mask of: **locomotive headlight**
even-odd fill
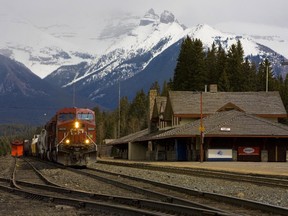
[[[74,126],[77,130],[78,129],[80,125],[78,121],[76,121]]]
[[[69,138],[68,140],[67,138],[65,141],[66,144],[69,144],[70,142]]]
[[[89,144],[90,142],[90,140],[89,139],[85,139],[85,144]]]

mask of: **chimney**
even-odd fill
[[[218,89],[217,91],[217,84],[210,84],[209,89],[211,93],[217,93]]]
[[[153,111],[155,100],[157,96],[157,90],[155,89],[151,89],[149,92],[149,99],[148,103],[149,101],[148,107],[149,111],[148,109],[148,129],[150,133],[151,130],[151,121],[153,113]]]

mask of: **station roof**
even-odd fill
[[[234,110],[229,111],[217,112],[216,114],[210,115],[202,119],[202,122],[205,129],[203,133],[205,137],[279,137],[283,137],[288,138],[288,126],[278,123],[253,115],[247,113]],[[140,137],[133,141],[143,141],[165,139],[169,138],[190,137],[200,136],[200,127],[201,119],[189,123],[166,131],[159,132],[155,134],[151,134]]]
[[[244,111],[249,114],[254,114],[259,116],[272,117],[287,117],[287,114],[279,93],[280,92],[273,91],[269,92],[202,92],[202,113],[205,115],[210,115],[215,113],[221,110],[224,106],[228,104],[232,105],[240,110]],[[191,115],[200,115],[200,100],[201,94],[200,92],[184,91],[170,91],[168,99],[170,104],[169,105],[171,110],[175,116],[179,116],[184,115],[188,116]]]
[[[132,142],[136,139],[140,137],[142,137],[148,134],[149,132],[147,127],[146,129],[136,132],[132,134],[130,134],[114,140],[106,144],[109,145],[126,144],[130,142]]]

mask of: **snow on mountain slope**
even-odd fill
[[[175,20],[174,15],[168,11],[164,11],[160,16],[156,15],[153,9],[151,9],[145,14],[143,18],[138,19],[138,25],[133,28],[129,28],[128,32],[119,34],[115,37],[110,38],[111,45],[107,48],[105,53],[94,61],[90,68],[84,73],[77,76],[70,80],[70,83],[63,84],[63,86],[68,86],[75,82],[79,82],[80,80],[84,80],[85,84],[93,82],[102,79],[107,76],[114,76],[121,80],[126,79],[133,76],[144,69],[148,65],[150,61],[166,49],[187,35],[187,32],[184,27]],[[59,73],[63,74],[63,68],[58,68],[60,69],[49,75],[49,79],[52,77],[59,76]],[[115,26],[109,25],[110,30],[107,28],[105,29],[106,35],[112,35],[109,33]],[[103,38],[107,41],[107,36]]]
[[[200,39],[206,48],[207,48],[211,47],[212,43],[221,43],[221,45],[226,51],[230,48],[232,44],[236,44],[238,40],[240,40],[244,50],[244,55],[246,56],[253,55],[257,55],[259,52],[259,47],[251,38],[247,37],[238,36],[234,34],[224,33],[208,25],[204,24],[200,24],[195,27],[191,28],[190,27],[189,36],[192,38],[196,38]]]
[[[82,75],[88,76],[94,73],[94,79],[100,78],[106,75],[121,63],[140,54],[149,53],[152,57],[156,57],[164,50],[180,39],[187,35],[200,38],[206,46],[211,46],[212,42],[217,40],[228,47],[238,39],[240,38],[246,55],[254,55],[257,51],[257,46],[254,42],[267,46],[283,55],[287,58],[288,34],[286,29],[277,29],[269,28],[269,34],[261,34],[261,32],[256,32],[257,27],[247,24],[228,25],[221,28],[227,32],[237,33],[247,27],[247,34],[242,32],[241,37],[235,37],[235,34],[227,34],[216,30],[206,25],[199,25],[195,27],[187,28],[179,23],[171,12],[165,11],[159,15],[155,13],[152,8],[142,17],[135,16],[127,13],[115,14],[114,17],[104,17],[100,20],[93,20],[86,19],[85,23],[80,22],[75,22],[71,25],[63,23],[47,26],[36,25],[32,22],[19,17],[12,17],[9,15],[0,14],[0,26],[2,34],[0,36],[0,54],[8,56],[22,63],[36,74],[42,78],[53,72],[53,71],[62,66],[76,65],[82,62],[86,62],[90,65],[94,65]],[[129,72],[129,64],[120,64],[123,71],[123,77],[134,75]],[[146,67],[150,63],[148,58],[146,63]],[[145,64],[138,69],[145,68]],[[82,79],[79,73],[78,80]],[[227,26],[230,26],[230,32]],[[154,48],[158,45],[158,49]],[[287,36],[285,39],[283,35]]]
[[[80,64],[61,67],[45,78],[48,81],[64,88],[71,88],[72,84],[83,95],[88,95],[91,100],[99,102],[103,101],[107,102],[107,90],[111,96],[111,89],[120,82],[130,79],[133,80],[139,74],[144,72],[159,81],[168,80],[173,72],[177,59],[175,55],[180,49],[181,40],[188,35],[192,38],[199,38],[203,43],[205,49],[211,48],[212,43],[219,44],[228,51],[232,44],[236,44],[239,39],[244,49],[244,55],[257,63],[268,57],[272,64],[279,67],[282,57],[271,49],[256,42],[251,37],[224,33],[203,23],[191,28],[186,28],[177,21],[172,13],[165,11],[159,16],[151,9],[141,18],[133,18],[133,22],[129,20],[128,24],[123,20],[118,22],[114,21],[111,25],[105,27],[105,31],[102,31],[102,37],[97,39],[100,43],[103,39],[106,44],[110,44],[101,55],[99,51],[93,62],[81,66]],[[135,93],[141,87],[146,89],[147,86],[143,86],[140,84],[129,90]],[[164,62],[163,59],[169,59],[171,68],[160,67],[159,65],[168,64],[168,62]],[[117,23],[128,31],[117,30]],[[174,53],[166,51],[173,46]],[[148,83],[148,78],[143,80],[144,75],[141,75],[143,82]],[[157,64],[157,70],[155,71],[150,64],[156,66]],[[138,19],[138,24],[134,21]],[[158,77],[160,73],[162,77]]]
[[[215,26],[218,29],[224,32],[230,32],[234,34],[241,35],[252,38],[254,41],[258,43],[266,46],[269,47],[278,53],[282,55],[287,59],[288,59],[288,29],[279,27],[264,25],[255,24],[253,23],[226,22],[224,23],[220,23]]]
[[[0,53],[11,58],[23,63],[27,67],[40,77],[44,77],[64,64],[74,64],[79,63],[87,59],[91,59],[94,57],[90,54],[85,52],[74,44],[58,38],[46,32],[42,29],[25,20],[15,17],[11,17],[8,15],[0,15],[0,26],[1,30],[0,39]]]

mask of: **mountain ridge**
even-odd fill
[[[28,22],[14,19],[11,28],[15,30],[19,27],[23,32],[26,28],[30,31],[29,40],[25,43],[25,38],[18,40],[15,34],[10,41],[5,37],[0,43],[0,53],[15,59],[20,59],[23,64],[30,69],[37,69],[46,68],[43,73],[50,69],[52,72],[44,76],[39,76],[53,88],[60,88],[64,91],[70,93],[75,90],[82,98],[89,98],[92,102],[111,109],[117,107],[117,90],[120,82],[123,95],[127,95],[131,100],[136,92],[142,89],[148,90],[151,84],[156,81],[161,85],[164,80],[168,81],[173,75],[182,40],[187,36],[200,39],[203,43],[205,51],[211,47],[212,43],[219,44],[226,50],[240,39],[246,57],[258,63],[264,59],[268,58],[277,74],[284,74],[284,70],[280,66],[285,57],[277,53],[273,49],[258,42],[251,37],[222,32],[206,24],[200,24],[189,28],[180,23],[170,11],[163,11],[159,16],[152,8],[141,17],[128,15],[105,21],[100,29],[95,29],[95,33],[90,29],[86,29],[81,32],[73,31],[72,26],[54,25],[46,28],[32,25]],[[9,25],[9,19],[0,21],[0,26]],[[33,37],[37,37],[38,46],[33,46]],[[66,41],[61,47],[62,40]],[[87,47],[90,43],[89,49],[82,49]],[[12,34],[8,30],[7,35]],[[29,90],[28,86],[25,91]]]

